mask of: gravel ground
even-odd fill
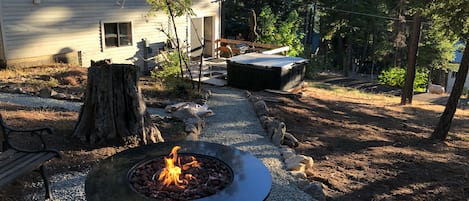
[[[198,140],[218,143],[237,148],[241,150],[249,152],[261,160],[270,171],[273,179],[272,188],[267,201],[301,201],[312,200],[312,198],[293,184],[290,183],[296,180],[285,170],[279,150],[267,139],[266,134],[259,121],[250,103],[246,98],[243,91],[229,88],[211,88],[212,92],[212,96],[209,100],[208,104],[215,114],[215,115],[206,119],[206,124]]]
[[[81,102],[73,102],[61,100],[53,99],[49,99],[23,94],[18,94],[4,93],[0,92],[0,101],[5,102],[19,104],[27,106],[36,107],[45,107],[60,108],[72,111],[79,111],[82,104]]]
[[[270,171],[273,179],[272,188],[269,196],[267,200],[272,201],[297,201],[313,200],[312,198],[294,185],[295,180],[284,168],[280,153],[277,147],[270,143],[253,110],[251,104],[245,97],[242,90],[227,88],[211,88],[213,96],[209,100],[208,104],[215,114],[215,115],[206,119],[206,124],[200,136],[201,141],[213,142],[231,146],[249,152],[261,160]],[[86,200],[84,190],[84,181],[89,170],[84,170],[81,172],[74,171],[51,176],[51,187],[53,191],[53,195],[56,200],[73,200],[82,201]],[[0,93],[0,101],[26,105],[28,106],[51,107],[55,107],[78,111],[81,103],[71,102],[41,98],[24,95]],[[42,182],[32,184],[33,187],[41,188],[40,192],[26,196],[28,200],[43,200],[44,192],[42,188]],[[164,111],[160,109],[149,108],[149,113],[164,115]]]

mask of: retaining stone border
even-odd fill
[[[307,176],[312,176],[314,169],[313,170],[314,161],[312,157],[299,154],[297,154],[293,148],[299,146],[299,141],[295,138],[293,134],[286,132],[286,124],[275,117],[269,116],[269,109],[265,101],[258,97],[252,95],[250,91],[245,91],[245,95],[252,104],[261,124],[267,133],[267,136],[275,146],[279,147],[279,150],[283,158],[286,168],[292,176],[298,179],[296,183],[299,188],[313,197],[314,200],[323,201],[327,200],[323,191],[322,183],[318,182],[310,182],[307,180]]]

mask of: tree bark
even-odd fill
[[[82,141],[90,144],[119,143],[134,145],[160,142],[164,141],[158,129],[152,122],[145,106],[138,83],[138,74],[137,69],[134,65],[124,64],[111,64],[103,62],[93,64],[88,70],[88,78],[84,103],[81,108],[78,121],[73,132],[73,136],[78,137]]]
[[[421,20],[420,13],[418,13],[418,12],[414,14],[413,19],[412,34],[409,48],[406,75],[404,87],[401,94],[401,105],[412,104],[413,90],[413,86],[415,78],[416,68],[416,61],[418,49],[418,46],[420,35]]]
[[[440,119],[431,137],[442,141],[446,139],[451,126],[452,120],[456,111],[456,108],[464,87],[465,81],[468,73],[469,65],[469,48],[466,46],[463,56],[458,72],[457,71],[455,82],[449,98],[444,111],[440,118]]]

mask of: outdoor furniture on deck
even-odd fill
[[[265,44],[247,41],[219,38],[221,39],[216,40],[216,50],[217,58],[219,58],[222,52],[223,53],[228,54],[228,57],[236,56],[236,55],[255,52],[261,53],[265,51],[276,49],[281,49],[280,53],[286,54],[289,48],[271,44]]]

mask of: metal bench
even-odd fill
[[[18,177],[33,170],[38,170],[44,182],[45,191],[45,199],[52,199],[52,196],[49,182],[44,169],[44,163],[54,158],[60,158],[61,156],[59,152],[55,150],[47,149],[43,136],[43,133],[52,134],[52,130],[49,128],[23,129],[18,129],[10,127],[5,124],[0,113],[0,183],[0,187],[12,181]],[[20,133],[28,133],[32,136],[38,137],[41,143],[39,150],[32,150],[24,148],[21,148],[14,144],[11,139],[14,135]]]

